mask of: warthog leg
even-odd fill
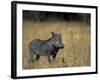
[[[48,55],[48,60],[51,64],[51,60],[52,60],[50,55]]]
[[[35,60],[37,60],[38,61],[40,57],[41,56],[37,54]]]
[[[30,49],[30,60],[28,61],[33,62],[34,60],[34,56],[36,55],[35,51],[31,51]]]
[[[52,58],[53,57],[54,60],[56,58],[56,54],[53,54]]]

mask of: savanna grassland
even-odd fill
[[[75,21],[69,21],[71,22],[63,21],[54,21],[56,22],[52,21],[37,22],[27,21],[27,20],[23,22],[23,69],[27,69],[50,68],[67,67],[85,66],[89,66],[91,65],[90,56],[91,56],[90,51],[90,45],[91,47],[90,42],[91,41],[90,38],[91,38],[90,35],[91,35],[90,32],[90,25],[83,22]],[[40,61],[32,62],[34,63],[29,63],[29,45],[30,41],[32,41],[34,39],[41,39],[46,40],[51,37],[51,32],[59,32],[62,36],[62,41],[64,44],[64,48],[59,50],[59,51],[55,60],[52,60],[52,61],[51,65],[48,61],[47,57],[41,56],[39,60]]]

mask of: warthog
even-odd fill
[[[39,56],[47,56],[48,58],[48,60],[50,63],[53,57],[53,59],[56,58],[57,53],[59,49],[63,49],[64,48],[64,44],[62,42],[61,35],[58,33],[52,32],[52,37],[47,40],[43,40],[37,39],[33,40],[29,43],[30,55],[30,61],[32,62],[34,58],[34,55],[35,57],[36,55],[35,60],[37,60],[41,57]]]

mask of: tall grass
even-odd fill
[[[91,63],[90,58],[90,45],[91,47],[90,43],[91,39],[90,41],[90,25],[80,22],[72,22],[58,21],[54,22],[52,20],[51,22],[47,21],[43,22],[37,22],[35,23],[31,21],[24,21],[23,24],[23,69],[28,69],[43,68],[47,68],[64,67],[72,67],[79,66],[77,67],[82,66],[90,66]],[[51,32],[59,32],[62,36],[62,40],[64,44],[64,49],[60,50],[59,51],[55,60],[53,60],[51,64],[48,61],[47,57],[45,57],[41,56],[40,60],[32,63],[29,63],[29,57],[30,59],[29,50],[29,42],[33,40],[34,39],[41,39],[46,40],[51,37]]]

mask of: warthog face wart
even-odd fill
[[[60,50],[58,49],[63,49],[64,48],[64,44],[62,42],[61,35],[58,33],[52,32],[52,37],[47,40],[43,40],[37,39],[33,40],[29,43],[30,57],[30,61],[32,62],[34,58],[34,56],[36,56],[35,60],[37,60],[41,57],[39,56],[47,56],[48,57],[48,61],[51,62],[51,57],[54,58],[56,58],[57,52]]]

